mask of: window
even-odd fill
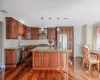
[[[96,43],[97,41],[96,45],[96,49],[100,51],[100,35],[99,33]]]
[[[96,48],[95,46],[96,50],[100,51],[100,26],[95,26],[94,29],[95,36],[94,39],[95,37],[96,46]]]

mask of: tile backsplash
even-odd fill
[[[44,44],[48,44],[48,40],[46,39],[44,40],[21,40],[20,45],[33,45]],[[6,39],[4,45],[5,48],[11,47],[15,47],[18,46],[19,43],[18,40],[12,39]]]

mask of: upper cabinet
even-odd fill
[[[18,39],[18,36],[22,36],[22,39],[26,39],[27,35],[27,27],[21,23],[11,17],[6,17],[6,39]]]
[[[23,25],[23,30],[22,39],[27,39],[27,26]]]
[[[16,20],[12,18],[8,17],[6,17],[6,39],[17,39],[18,37],[18,22],[16,22]]]
[[[31,27],[27,27],[27,39],[31,40]]]
[[[31,28],[31,39],[34,40],[38,40],[39,38],[39,28]]]
[[[56,40],[56,36],[57,32],[56,34],[56,28],[48,28],[47,31],[48,39],[51,39]]]

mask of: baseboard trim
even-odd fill
[[[5,65],[0,65],[1,68],[5,68]]]

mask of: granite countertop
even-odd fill
[[[41,51],[46,52],[66,52],[68,51],[61,48],[57,48],[53,47],[51,49],[48,47],[37,47],[29,51],[34,51],[32,52],[37,51],[43,52]]]
[[[15,47],[8,47],[4,49],[19,49],[20,48],[21,50],[22,46],[17,46]]]

